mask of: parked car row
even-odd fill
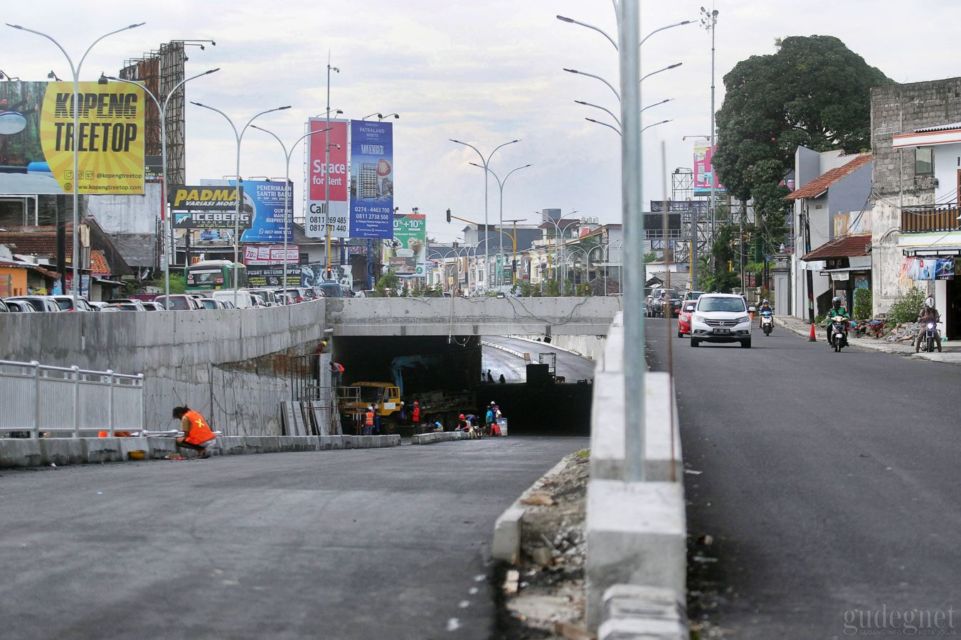
[[[26,313],[45,312],[104,312],[173,310],[180,311],[207,310],[241,308],[261,308],[287,305],[313,301],[323,297],[344,297],[345,293],[341,285],[330,281],[314,287],[262,288],[248,288],[236,290],[219,290],[210,292],[163,295],[158,296],[152,301],[145,301],[133,298],[112,299],[104,302],[88,300],[82,297],[75,299],[69,295],[32,295],[16,296],[0,299],[0,312]]]

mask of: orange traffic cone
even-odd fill
[[[815,324],[811,322],[810,329],[809,338],[809,342],[816,342],[816,333]]]

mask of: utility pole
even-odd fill
[[[816,335],[814,330],[815,318],[813,284],[813,273],[811,269],[806,267],[806,284],[807,292],[809,321],[811,325],[811,337]],[[811,244],[810,229],[809,212],[806,200],[804,203],[804,230],[805,256],[811,252]]]
[[[330,63],[330,51],[328,51],[327,75],[326,98],[326,108],[325,112],[326,118],[325,128],[327,132],[325,139],[325,159],[324,174],[325,196],[326,238],[326,259],[325,280],[330,279],[331,275],[331,223],[329,207],[329,196],[330,164],[329,153],[331,145],[329,140],[330,122],[330,82],[331,70],[340,73],[339,68],[333,67]]]

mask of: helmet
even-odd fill
[[[768,299],[763,299],[762,302],[762,304],[766,305],[770,303],[769,302]]]
[[[841,298],[837,296],[836,296],[832,298],[832,303],[834,307],[839,307],[841,304]]]
[[[495,401],[491,401],[490,404],[492,406],[494,406],[496,404]]]
[[[460,420],[465,420],[466,418],[464,414],[460,414],[459,417]]]
[[[929,308],[934,308],[935,306],[935,301],[933,297],[932,296],[928,296],[925,300],[925,306]]]

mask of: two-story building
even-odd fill
[[[883,312],[906,290],[916,286],[934,297],[943,319],[942,333],[951,338],[961,336],[961,285],[955,278],[956,264],[961,254],[961,227],[958,192],[961,175],[961,77],[940,80],[880,87],[871,90],[872,146],[875,157],[873,197],[872,258],[875,283],[874,312]]]
[[[776,291],[775,309],[783,310],[785,300],[790,298],[790,314],[806,320],[808,316],[808,278],[810,274],[815,314],[821,313],[829,306],[832,297],[840,296],[850,308],[855,288],[870,287],[870,252],[869,219],[865,214],[870,202],[872,167],[872,154],[846,155],[841,151],[818,152],[799,146],[795,155],[794,181],[796,188],[785,198],[794,203],[793,244],[796,249],[791,257],[790,296],[779,287]]]

